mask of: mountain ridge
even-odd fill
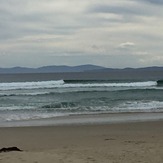
[[[129,67],[123,68],[108,68],[101,66],[89,64],[85,64],[87,65],[70,66],[64,65],[55,66],[57,65],[44,66],[36,68],[25,67],[21,67],[17,66],[18,67],[4,68],[0,68],[0,74],[11,74],[28,73],[60,73],[77,72],[118,72],[116,71],[120,72],[122,71],[122,72],[126,71],[130,72],[134,71],[144,71],[142,72],[149,71],[163,71],[163,67],[155,66],[147,67],[133,68]]]
[[[72,66],[62,65],[56,66],[56,65],[37,67],[39,68],[22,67],[16,66],[17,67],[5,68],[0,68],[0,74],[9,73],[9,74],[16,73],[52,73],[69,72],[80,72],[91,71],[96,70],[105,69],[105,67],[95,65],[87,64],[85,65]]]

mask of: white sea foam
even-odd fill
[[[122,103],[121,104],[115,107],[101,106],[100,107],[98,106],[90,107],[88,110],[87,108],[85,109],[83,108],[84,111],[79,110],[77,106],[75,112],[71,112],[70,110],[66,111],[67,108],[62,108],[59,110],[63,112],[57,112],[54,110],[53,112],[49,112],[45,110],[36,110],[33,108],[25,107],[21,109],[17,107],[13,108],[9,108],[6,110],[7,112],[0,114],[0,120],[7,121],[21,121],[28,120],[47,119],[62,116],[76,115],[89,114],[108,113],[125,113],[132,112],[136,113],[141,112],[163,112],[163,102],[161,101],[130,101]],[[14,110],[19,112],[10,112]],[[65,110],[65,112],[62,111]]]
[[[112,83],[108,82],[104,83],[70,83],[64,83],[64,81],[62,80],[58,80],[56,81],[47,81],[29,82],[20,82],[4,83],[0,83],[0,90],[10,90],[27,89],[35,89],[52,88],[73,88],[96,87],[147,87],[156,86],[157,84],[157,82],[153,81],[140,82],[136,82]]]
[[[119,106],[113,109],[116,113],[117,111],[121,112],[140,112],[138,111],[143,112],[156,112],[163,111],[163,102],[161,101],[130,101],[122,103]]]
[[[26,111],[30,110],[31,111],[35,111],[36,109],[36,107],[32,106],[34,107],[30,106],[0,106],[0,111]]]
[[[0,83],[0,90],[10,90],[25,89],[33,89],[48,88],[59,87],[59,86],[64,84],[64,81],[62,80],[58,80],[54,81],[46,81],[30,82],[18,82],[4,83]]]
[[[145,87],[156,86],[157,84],[157,82],[153,81],[148,81],[146,82],[134,82],[118,83],[96,83],[80,84],[65,84],[60,87]]]
[[[5,120],[6,121],[27,121],[32,120],[45,119],[57,117],[64,116],[66,116],[66,114],[62,114],[58,113],[53,114],[43,113],[45,114],[37,113],[39,114],[32,113],[34,114],[29,114],[23,113],[25,114],[14,114],[6,116],[5,118],[3,117]]]

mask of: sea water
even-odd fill
[[[37,121],[54,118],[61,117],[67,117],[73,115],[92,115],[114,113],[163,113],[163,87],[153,80],[151,81],[119,80],[50,80],[46,81],[42,80],[43,81],[13,82],[0,82],[0,124],[10,123],[19,122],[32,121],[33,123]]]

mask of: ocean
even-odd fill
[[[17,81],[0,82],[0,126],[15,126],[28,125],[37,125],[37,121],[41,125],[43,121],[51,120],[51,122],[59,117],[65,117],[91,115],[109,114],[113,115],[121,113],[125,113],[129,114],[134,113],[160,113],[161,116],[163,112],[163,86],[161,82],[158,83],[157,80],[126,80],[122,79],[116,80],[111,79],[105,80],[63,80],[45,80],[43,79],[39,81],[35,80],[23,81],[17,79]]]

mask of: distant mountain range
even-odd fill
[[[80,72],[93,71],[105,69],[105,67],[104,67],[93,65],[88,64],[88,65],[72,66],[60,65],[62,66],[47,66],[36,68],[19,67],[7,68],[0,68],[0,73],[10,74],[21,73],[53,73],[70,72]]]
[[[120,69],[108,68],[100,66],[88,64],[87,65],[73,66],[64,66],[66,65],[60,66],[47,66],[36,68],[19,67],[7,68],[0,68],[0,73],[3,74],[9,74],[26,73],[55,73],[77,72],[122,72],[120,71],[124,72],[126,71],[130,72],[134,71],[132,72],[139,71],[137,72],[144,71],[163,71],[163,67],[154,67],[136,68],[128,68]]]

